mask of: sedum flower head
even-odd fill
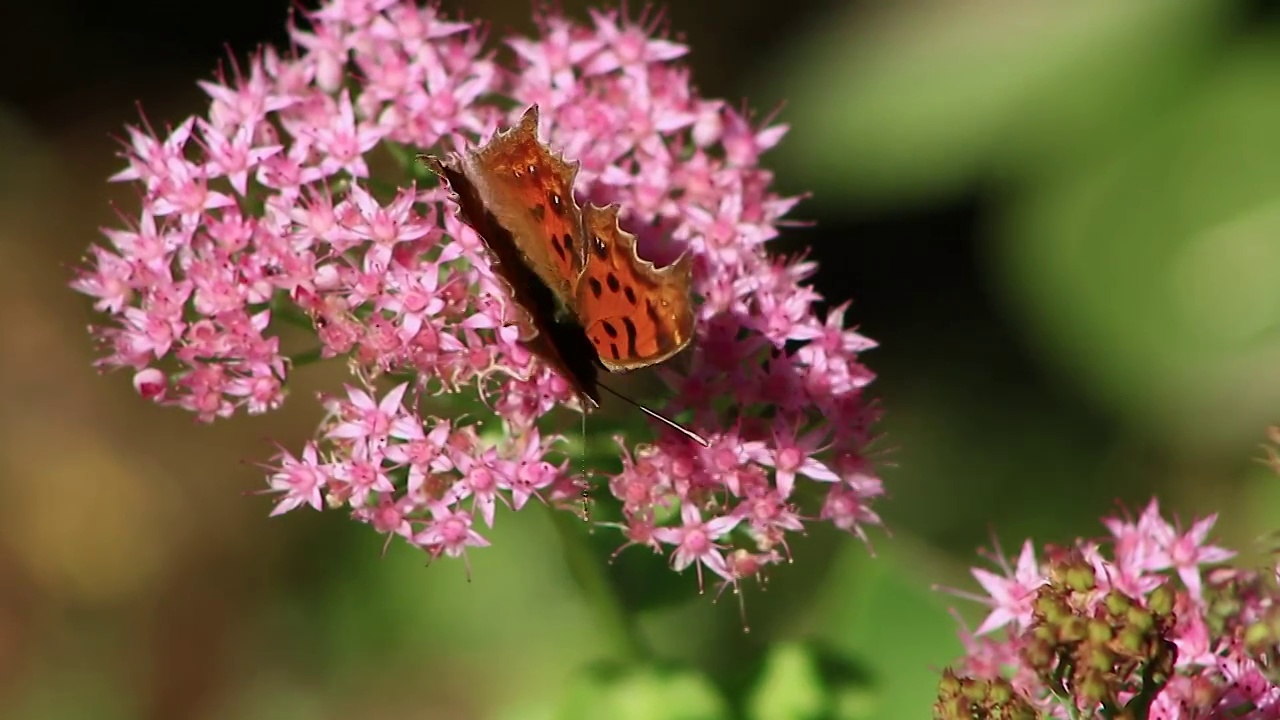
[[[577,496],[563,440],[541,417],[573,399],[569,387],[520,344],[513,315],[477,235],[458,221],[438,181],[411,163],[414,150],[461,147],[483,141],[535,103],[541,106],[544,140],[581,164],[577,188],[582,201],[621,204],[624,226],[638,235],[642,254],[662,265],[686,249],[694,255],[699,326],[685,368],[660,371],[674,398],[661,408],[709,437],[706,449],[671,431],[618,438],[620,460],[604,485],[620,504],[621,546],[644,546],[668,556],[678,571],[694,565],[732,584],[787,556],[788,538],[818,520],[857,534],[880,521],[871,506],[883,489],[866,455],[877,410],[862,394],[873,376],[857,359],[873,343],[845,326],[845,306],[819,313],[820,296],[805,284],[815,263],[768,256],[765,246],[797,199],[776,195],[759,157],[781,140],[785,126],[760,126],[723,101],[699,97],[681,60],[688,48],[615,11],[592,11],[587,24],[544,13],[536,37],[511,37],[494,47],[477,24],[447,20],[436,8],[402,0],[333,0],[308,13],[290,29],[290,50],[265,49],[201,86],[210,98],[207,111],[160,132],[148,125],[130,128],[117,181],[133,183],[142,197],[141,210],[92,249],[73,286],[95,300],[102,369],[129,369],[142,396],[188,409],[202,420],[272,410],[284,401],[289,376],[304,359],[343,358],[354,373],[350,386],[323,401],[326,413],[314,439],[298,450],[282,450],[268,470],[278,514],[301,507],[346,506],[356,518],[438,557],[484,545],[497,508]]]
[[[961,632],[967,655],[943,678],[934,717],[1147,717],[1165,720],[1268,719],[1280,718],[1280,677],[1275,673],[1280,636],[1280,579],[1275,571],[1260,573],[1218,565],[1235,554],[1207,542],[1215,517],[1203,518],[1184,531],[1163,518],[1154,499],[1136,520],[1116,517],[1102,520],[1112,536],[1104,543],[1080,540],[1071,548],[1047,548],[1045,562],[1037,561],[1032,543],[1026,542],[1014,568],[996,551],[997,573],[976,567],[972,572],[987,594],[973,597],[992,608],[985,622],[974,632]]]

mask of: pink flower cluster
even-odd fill
[[[476,234],[457,220],[446,191],[411,163],[413,152],[472,145],[513,122],[530,104],[540,104],[545,141],[580,162],[579,200],[622,204],[624,227],[638,235],[641,255],[663,264],[685,249],[695,254],[695,287],[701,299],[696,339],[684,371],[661,370],[676,399],[664,407],[711,440],[707,449],[667,430],[647,444],[620,438],[622,465],[607,484],[622,506],[625,542],[669,554],[676,569],[705,567],[732,585],[787,556],[787,537],[819,518],[858,535],[879,520],[870,503],[884,491],[866,454],[877,412],[861,391],[874,377],[856,358],[874,343],[844,327],[844,306],[818,316],[819,295],[803,283],[815,269],[813,262],[768,257],[764,247],[797,199],[776,196],[758,157],[781,139],[784,126],[759,127],[722,101],[699,98],[680,59],[688,48],[655,35],[656,23],[594,10],[587,25],[553,14],[540,17],[538,38],[515,37],[491,52],[479,25],[445,20],[436,9],[404,0],[333,0],[306,14],[306,26],[291,28],[294,50],[264,49],[219,81],[201,83],[212,101],[207,111],[160,136],[150,128],[132,128],[120,179],[140,185],[142,214],[124,230],[106,230],[109,244],[95,248],[73,287],[91,296],[108,320],[94,331],[105,347],[102,368],[131,368],[139,392],[157,402],[189,408],[202,419],[273,409],[283,400],[287,377],[301,357],[346,357],[358,380],[342,396],[329,398],[317,437],[296,454],[283,452],[271,466],[270,487],[281,494],[276,513],[300,507],[349,506],[358,518],[437,554],[457,555],[485,542],[476,527],[493,525],[495,506],[577,497],[559,436],[534,424],[552,407],[573,401],[568,386],[520,345],[508,305]],[[290,357],[280,346],[287,324],[306,326],[316,345]],[[478,389],[493,407],[459,401],[458,391]],[[390,375],[401,382],[379,393],[372,378]]]
[[[1038,563],[1032,543],[1027,540],[1012,568],[998,548],[994,557],[1000,573],[976,567],[972,572],[987,594],[981,597],[949,591],[987,604],[992,610],[976,631],[960,633],[967,652],[956,672],[979,679],[1009,678],[1014,689],[1048,717],[1076,717],[1066,698],[1056,697],[1041,680],[1044,668],[1031,667],[1024,652],[1038,590],[1049,583],[1055,558],[1080,557],[1091,569],[1097,585],[1076,596],[1081,614],[1088,615],[1115,590],[1144,606],[1153,591],[1175,579],[1173,641],[1177,652],[1174,675],[1149,705],[1152,720],[1203,720],[1232,718],[1267,720],[1280,719],[1280,687],[1272,670],[1251,649],[1246,628],[1263,623],[1280,606],[1280,564],[1274,570],[1276,577],[1260,582],[1256,572],[1221,566],[1202,572],[1203,566],[1221,563],[1235,556],[1234,552],[1206,543],[1216,515],[1199,520],[1184,532],[1163,518],[1154,499],[1136,520],[1109,517],[1103,521],[1111,536],[1107,541],[1079,540],[1074,548],[1049,548],[1049,562]]]

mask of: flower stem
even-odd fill
[[[435,174],[423,163],[418,160],[418,153],[412,151],[407,147],[395,142],[387,141],[382,144],[401,169],[405,171],[410,179],[422,185],[428,185],[435,180]]]
[[[310,316],[288,301],[278,295],[273,297],[269,306],[272,319],[282,321],[299,328],[314,332],[315,326]]]
[[[288,356],[291,364],[295,368],[311,364],[322,359],[322,355],[324,348],[323,346],[317,346],[308,350]]]
[[[562,543],[565,559],[570,571],[581,590],[600,627],[619,656],[627,660],[641,660],[650,654],[639,634],[634,617],[625,610],[616,588],[609,578],[607,561],[594,551],[584,522],[570,513],[548,508]]]

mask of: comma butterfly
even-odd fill
[[[538,105],[530,106],[517,126],[500,131],[483,146],[441,159],[420,155],[449,185],[460,211],[459,217],[477,232],[492,253],[495,271],[509,287],[511,297],[523,312],[520,318],[526,347],[560,374],[584,400],[584,408],[599,407],[601,388],[619,394],[599,382],[598,371],[624,372],[660,363],[682,351],[692,339],[695,319],[691,299],[692,256],[685,254],[663,269],[637,256],[635,236],[620,229],[617,205],[579,207],[572,192],[580,163],[566,161],[538,139]],[[618,396],[705,446],[707,441],[663,416],[622,396]]]

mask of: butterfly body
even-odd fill
[[[526,346],[561,375],[592,405],[599,405],[599,369],[621,373],[662,362],[685,349],[693,335],[694,316],[691,301],[692,257],[685,255],[662,269],[636,255],[635,237],[619,228],[617,205],[579,207],[572,194],[579,163],[566,161],[537,139],[538,107],[532,106],[516,126],[498,132],[486,145],[441,159],[426,158],[454,194],[463,221],[478,233],[492,254],[494,272],[507,283],[511,296],[522,312],[520,320]]]

